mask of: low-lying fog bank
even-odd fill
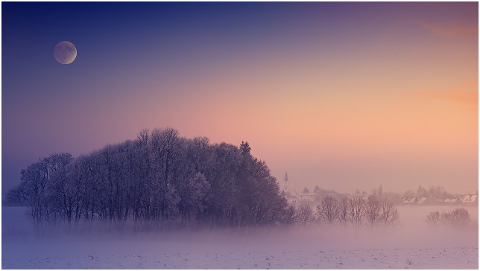
[[[210,268],[237,268],[229,263],[242,263],[241,256],[246,262],[238,268],[403,268],[404,263],[408,268],[416,268],[407,263],[415,258],[417,268],[442,268],[442,263],[448,268],[478,268],[478,229],[474,226],[460,230],[444,227],[432,227],[425,222],[428,213],[434,211],[447,211],[454,208],[430,206],[412,207],[399,207],[401,225],[394,228],[373,230],[369,228],[357,229],[313,224],[305,227],[279,227],[228,229],[209,229],[154,231],[135,231],[90,227],[69,228],[64,226],[53,229],[45,228],[35,234],[32,226],[24,214],[24,208],[14,207],[3,207],[2,212],[2,268]],[[224,259],[216,265],[211,261],[196,259],[198,267],[193,264],[193,256],[206,258],[221,255]],[[276,266],[262,265],[257,258],[264,253],[266,258],[278,257],[276,261],[269,261]],[[478,221],[478,207],[466,207],[473,221]],[[139,259],[144,258],[143,265],[133,266],[122,260],[134,256],[136,262],[143,262]],[[352,260],[344,259],[341,263],[327,260],[345,256],[347,250]],[[375,263],[383,252],[385,265]],[[321,251],[328,253],[321,262],[317,257]],[[183,257],[177,261],[190,262],[181,264],[174,259],[175,252]],[[418,257],[420,250],[426,252],[424,260]],[[169,262],[170,266],[162,266],[155,262]],[[290,259],[296,263],[289,266],[286,259]],[[362,257],[372,263],[362,262]],[[395,257],[400,262],[395,266]],[[101,261],[110,261],[110,265],[106,263]],[[370,254],[375,256],[367,259]],[[31,265],[34,261],[37,267]],[[301,262],[305,260],[305,267]],[[459,254],[452,258],[455,253]]]

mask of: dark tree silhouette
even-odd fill
[[[249,143],[243,142],[239,147],[229,144],[209,144],[208,138],[202,137],[191,139],[180,137],[178,131],[171,128],[166,129],[142,130],[135,139],[112,145],[108,145],[101,149],[74,159],[70,154],[54,154],[31,165],[21,172],[21,183],[9,192],[9,199],[19,204],[23,203],[29,206],[29,213],[34,222],[51,221],[64,221],[68,223],[97,220],[117,223],[146,221],[161,225],[166,223],[199,224],[233,226],[267,225],[292,220],[293,214],[280,190],[275,178],[271,176],[266,163],[251,156]]]

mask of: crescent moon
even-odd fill
[[[77,55],[77,51],[76,48],[71,42],[67,41],[63,41],[58,43],[55,47],[54,52],[54,56],[57,61],[62,64],[68,64],[72,63],[75,59]]]

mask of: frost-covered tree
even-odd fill
[[[398,210],[395,208],[393,198],[385,195],[380,198],[380,219],[384,227],[396,225],[394,224],[398,223],[398,221],[400,216]]]
[[[190,139],[180,137],[177,131],[171,128],[166,129],[142,130],[136,139],[106,146],[100,149],[74,159],[68,154],[54,155],[44,158],[22,170],[21,184],[8,194],[18,202],[23,202],[29,206],[29,214],[36,222],[53,218],[71,223],[83,219],[87,221],[98,220],[106,220],[117,223],[128,221],[149,221],[161,226],[166,222],[200,223],[233,226],[265,225],[286,222],[292,216],[285,197],[280,191],[277,181],[271,175],[266,163],[253,157],[250,153],[250,147],[246,141],[239,146],[224,143],[211,145],[206,137]]]
[[[356,227],[357,227],[361,226],[364,219],[365,201],[361,195],[355,194],[349,199],[348,204],[348,211],[351,223]]]
[[[281,221],[283,223],[289,225],[294,224],[296,219],[296,211],[294,206],[291,205],[287,207],[287,208],[283,213],[283,215]]]
[[[184,180],[178,185],[177,191],[180,200],[178,204],[179,211],[181,215],[182,220],[187,221],[195,220],[197,215],[205,210],[207,201],[208,201],[207,196],[210,189],[210,185],[207,181],[205,175],[201,173],[196,173],[195,175]]]
[[[381,215],[381,206],[380,201],[377,196],[373,195],[370,195],[365,203],[365,207],[364,211],[365,213],[365,217],[367,221],[370,225],[372,227],[376,226],[380,219]]]
[[[463,229],[468,226],[472,224],[472,221],[469,214],[467,209],[463,208],[457,208],[453,210],[446,212],[445,211],[441,213],[437,211],[434,212],[430,212],[427,216],[426,222],[430,224],[435,226],[439,225],[450,226],[450,227]]]
[[[295,214],[296,220],[300,225],[305,226],[307,223],[312,222],[315,220],[315,215],[313,210],[309,205],[305,204],[301,204],[296,210],[296,216]]]
[[[444,224],[447,225],[457,228],[462,228],[467,226],[471,224],[473,222],[472,221],[469,214],[467,209],[463,208],[457,208],[453,210],[448,212],[442,212],[440,221]]]
[[[21,183],[16,189],[18,195],[21,195],[24,201],[29,207],[28,213],[31,219],[36,223],[46,220],[47,221],[52,218],[52,213],[55,214],[56,203],[51,200],[50,193],[50,187],[52,180],[56,179],[56,174],[64,173],[67,166],[73,159],[71,155],[67,153],[60,154],[53,154],[48,157],[40,159],[39,161],[27,167],[27,169],[21,171]]]
[[[426,222],[430,224],[435,226],[439,224],[440,223],[441,215],[439,211],[434,211],[436,212],[430,212],[427,216]]]
[[[319,215],[322,221],[326,223],[333,224],[336,219],[337,219],[338,215],[338,201],[335,197],[331,196],[327,196],[322,200],[321,205],[317,206],[317,212]]]
[[[346,226],[349,218],[348,215],[348,205],[349,201],[348,197],[344,196],[339,200],[338,205],[338,221],[345,226]]]

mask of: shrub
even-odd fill
[[[450,225],[456,227],[461,227],[468,226],[471,222],[470,216],[468,212],[465,208],[456,208],[455,210],[448,212],[446,212],[442,213],[441,220],[444,224]]]
[[[430,212],[427,218],[426,222],[432,225],[437,225],[440,221],[441,216],[439,212],[437,211],[435,212]]]
[[[446,225],[454,227],[465,227],[471,224],[472,221],[468,212],[465,208],[457,208],[451,211],[439,213],[438,211],[434,212],[430,212],[427,218],[426,222],[430,224],[435,225],[439,224]]]

